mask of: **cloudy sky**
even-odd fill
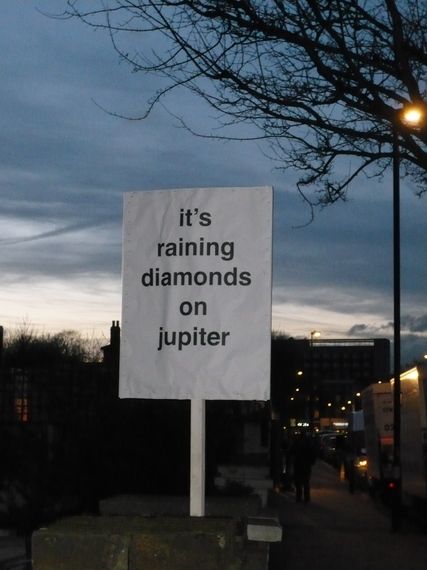
[[[101,107],[129,115],[141,113],[157,79],[130,72],[113,51],[107,36],[75,21],[58,21],[43,14],[57,12],[62,0],[5,0],[2,4],[0,116],[0,225],[0,322],[8,331],[27,322],[35,329],[45,331],[76,329],[89,336],[107,336],[111,321],[120,319],[121,291],[121,240],[122,192],[162,188],[273,185],[275,189],[273,290],[273,328],[296,337],[307,337],[312,329],[321,330],[323,338],[392,337],[392,239],[391,180],[360,179],[352,188],[348,200],[317,213],[313,223],[306,225],[311,215],[295,190],[295,173],[278,171],[258,144],[202,140],[181,129],[171,114],[182,115],[198,130],[216,127],[212,112],[185,92],[177,93],[145,121],[125,121],[103,111]],[[427,352],[427,197],[419,199],[408,181],[402,180],[402,287],[403,357],[408,361]]]

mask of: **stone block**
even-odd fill
[[[263,542],[250,542],[246,544],[245,553],[245,562],[243,566],[242,570],[268,570],[270,548],[270,544]]]
[[[245,556],[242,526],[238,519],[214,518],[166,517],[135,517],[115,516],[109,517],[75,517],[58,522],[46,529],[41,529],[33,534],[33,570],[189,570],[200,567],[204,570],[241,570]]]
[[[201,533],[162,533],[156,534],[135,536],[132,541],[129,553],[129,570],[187,570],[198,568],[203,568],[203,570],[240,569],[240,562],[234,557],[226,536],[221,533],[217,535],[209,535]]]
[[[84,534],[78,531],[70,532],[52,531],[47,528],[33,533],[32,546],[33,570],[128,570],[128,556],[130,537],[114,534]]]
[[[274,542],[281,542],[282,538],[282,528],[277,519],[270,517],[253,517],[248,519],[247,526],[247,538],[251,541]]]

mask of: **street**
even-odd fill
[[[348,491],[347,482],[340,481],[336,470],[322,461],[318,461],[313,469],[312,484],[312,501],[307,504],[295,502],[295,495],[291,493],[283,493],[279,498],[279,511],[283,532],[283,543],[273,544],[270,553],[270,570],[379,570],[384,568],[388,570],[425,570],[427,562],[427,533],[408,523],[404,523],[402,531],[392,534],[388,512],[376,505],[366,493],[359,491],[352,495]]]

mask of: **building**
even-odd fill
[[[296,339],[273,339],[272,352],[272,404],[284,423],[292,427],[299,424],[306,424],[319,428],[330,427],[345,419],[349,411],[360,409],[360,392],[366,387],[374,382],[388,379],[390,371],[390,343],[388,339],[332,339],[328,340],[312,339],[294,340]]]

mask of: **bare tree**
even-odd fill
[[[7,333],[4,349],[4,361],[7,366],[21,367],[32,366],[50,366],[65,362],[72,363],[96,362],[101,360],[101,340],[91,337],[82,337],[77,331],[65,330],[55,334],[43,333],[39,334],[25,321],[20,327]]]
[[[397,113],[407,102],[426,102],[427,62],[427,2],[422,0],[101,0],[67,0],[66,16],[79,18],[91,26],[105,29],[110,35],[114,48],[133,70],[160,74],[168,79],[167,85],[148,103],[147,112],[174,88],[186,87],[207,101],[218,113],[219,120],[226,129],[243,122],[257,127],[255,138],[268,140],[281,168],[293,168],[300,172],[298,187],[304,196],[307,188],[316,187],[318,193],[313,201],[322,205],[344,198],[349,185],[360,173],[379,177],[389,165],[392,155],[393,127],[397,125],[405,174],[411,177],[421,195],[427,188],[427,129],[410,130],[397,121]],[[140,40],[140,51],[135,46],[136,38]],[[224,137],[234,137],[225,129]]]

